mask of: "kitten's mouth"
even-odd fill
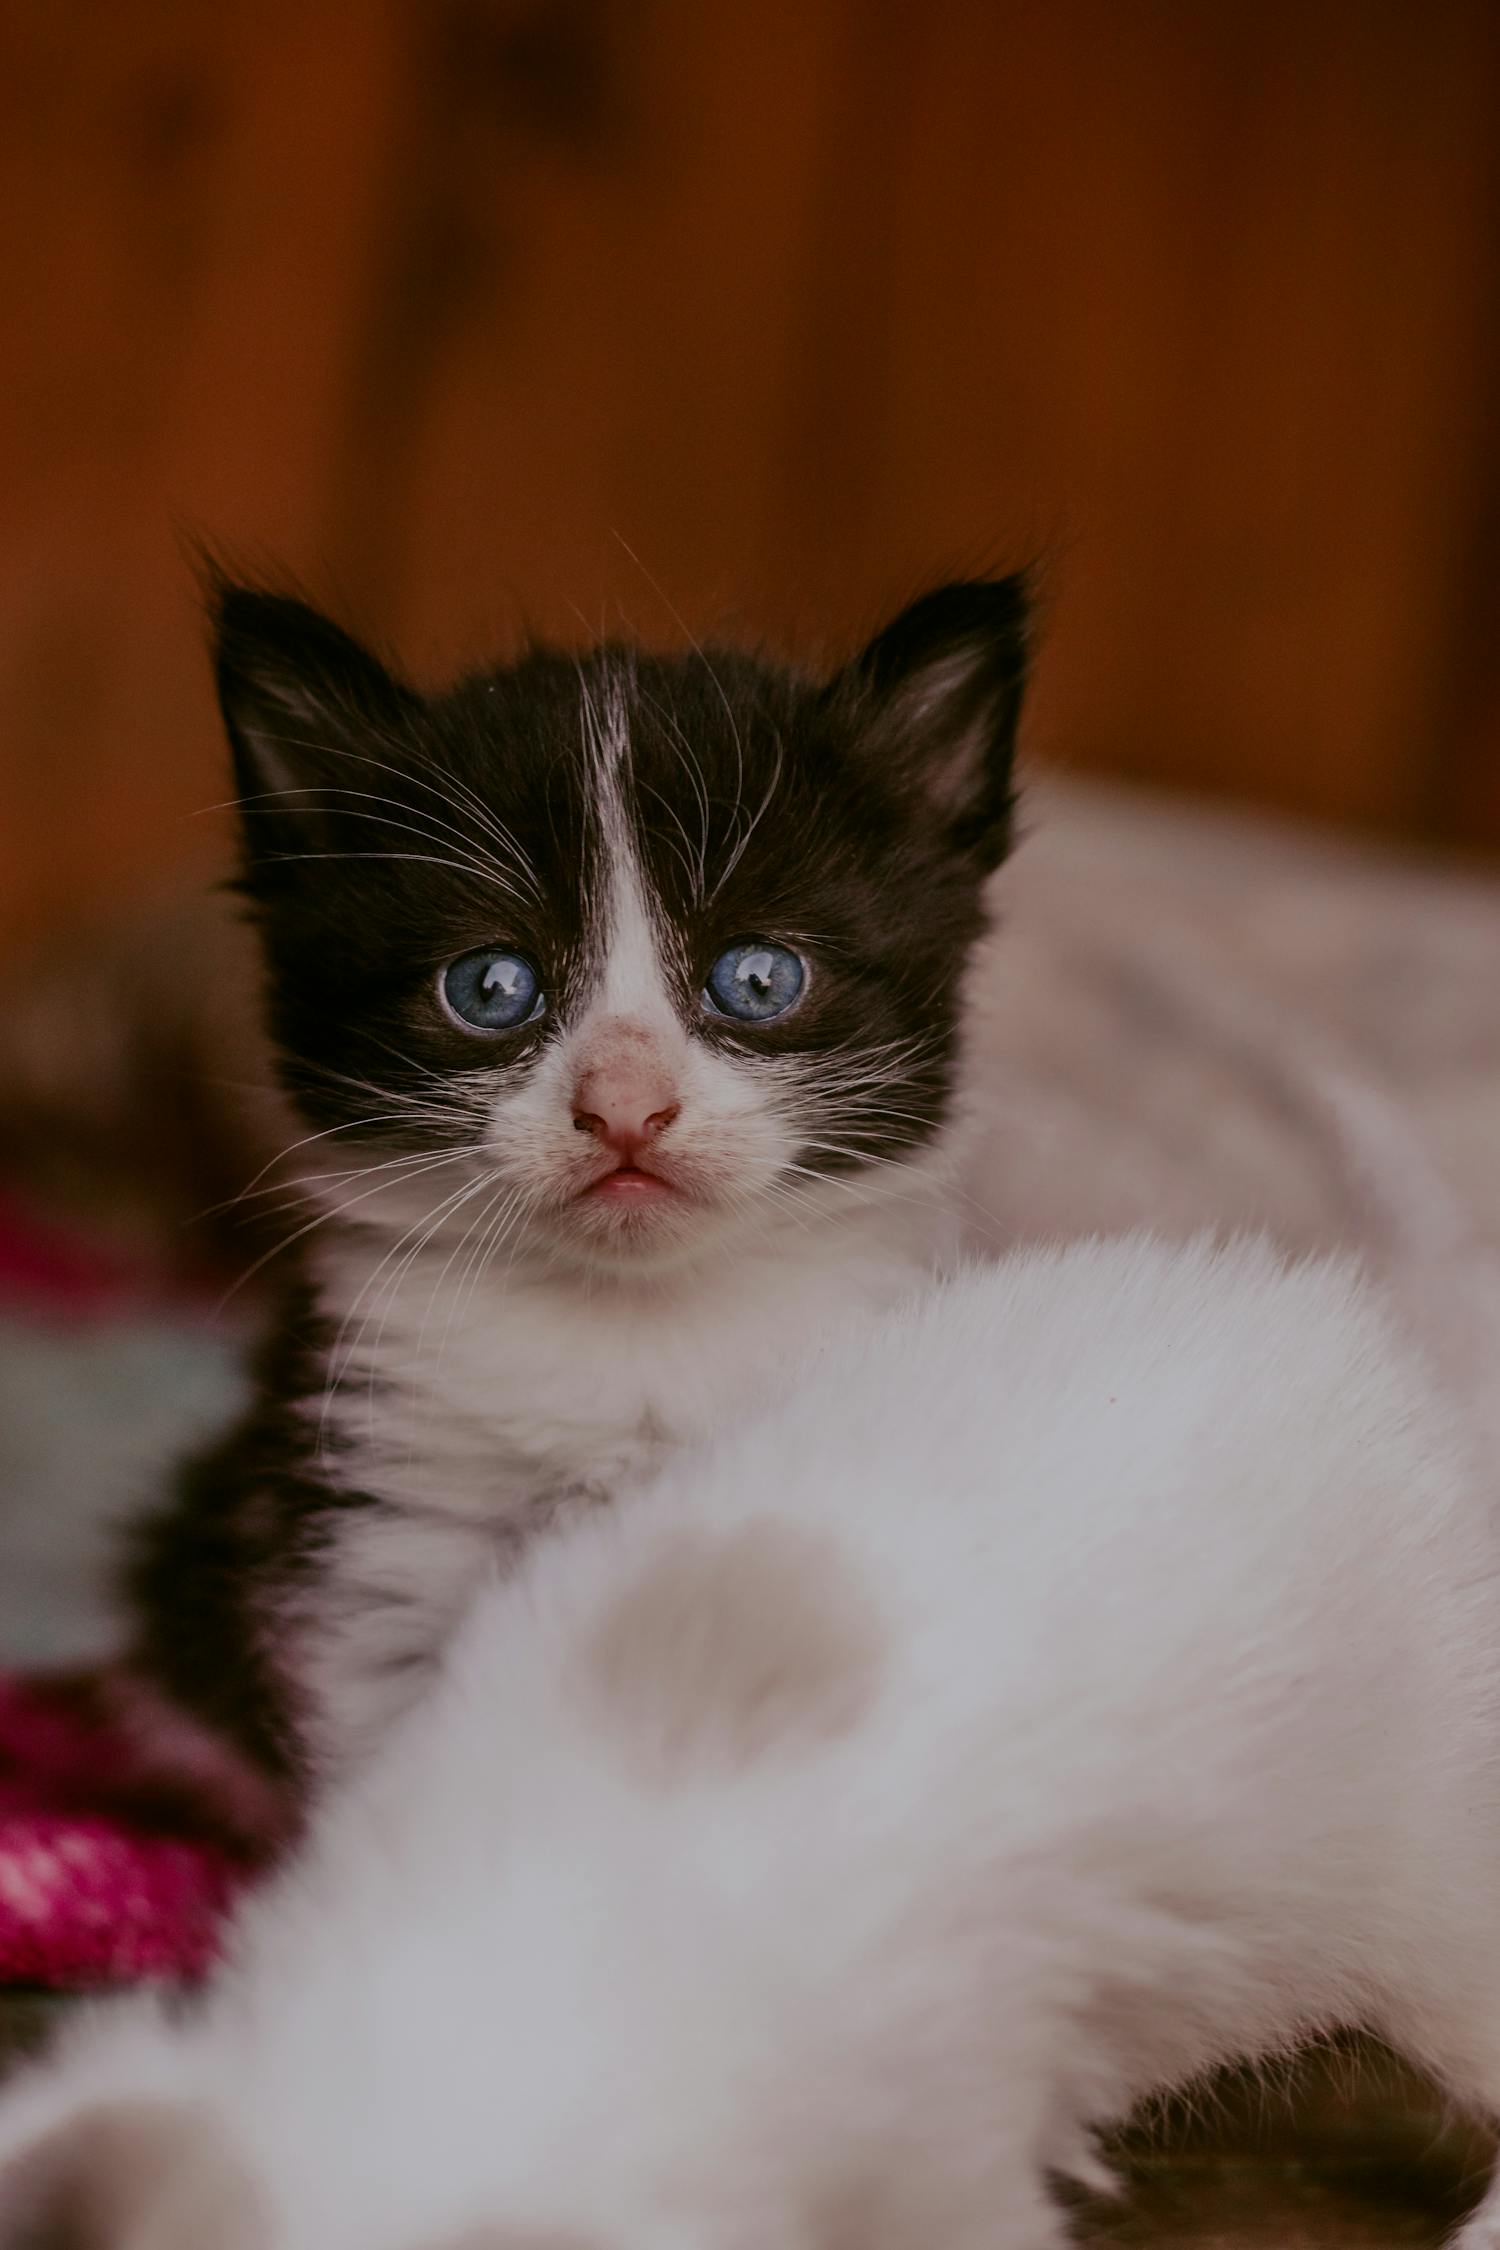
[[[590,1203],[640,1208],[658,1201],[676,1197],[680,1191],[661,1174],[626,1163],[595,1180],[582,1190],[580,1199]]]

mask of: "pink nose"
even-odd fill
[[[575,1130],[586,1132],[629,1161],[679,1116],[680,1104],[671,1097],[670,1089],[655,1077],[628,1072],[603,1070],[584,1074],[574,1095],[573,1120]]]

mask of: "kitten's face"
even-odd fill
[[[314,1131],[321,1194],[351,1217],[451,1234],[475,1260],[518,1254],[617,1270],[671,1263],[886,1193],[940,1139],[951,1103],[962,973],[983,923],[982,883],[1006,849],[1025,610],[1019,585],[951,587],[915,606],[832,681],[813,682],[732,652],[664,658],[609,646],[578,660],[545,651],[429,699],[396,682],[354,643],[300,604],[229,588],[219,595],[219,679],[244,798],[245,878],[267,944],[272,1022],[291,1089]]]

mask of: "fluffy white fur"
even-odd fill
[[[89,2250],[175,2250],[190,2239],[248,2250],[702,2250],[702,2245],[1049,2250],[1065,2238],[1046,2175],[1092,2170],[1092,2130],[1225,2057],[1279,2052],[1320,2026],[1365,2023],[1436,2072],[1461,2099],[1500,2112],[1500,1533],[1466,1433],[1372,1288],[1344,1263],[1287,1268],[1263,1245],[1167,1247],[1133,1239],[1015,1258],[847,1334],[800,1391],[618,1509],[574,1517],[475,1605],[434,1688],[322,1811],[302,1857],[242,1915],[232,1965],[196,2008],[137,1998],[96,2013],[0,2110],[3,2175],[0,2245],[79,2201],[81,2176],[135,2148],[128,2195],[94,2196]],[[1481,2214],[1467,2241],[1500,2240]]]
[[[374,1738],[411,1693],[415,1665],[441,1647],[508,1534],[527,1539],[557,1506],[596,1502],[655,1469],[677,1446],[704,1441],[795,1375],[830,1335],[914,1288],[950,1246],[953,1228],[931,1171],[912,1161],[897,1193],[880,1189],[740,1248],[738,1255],[652,1278],[598,1274],[590,1287],[515,1262],[472,1287],[437,1254],[408,1274],[360,1352],[362,1378],[345,1381],[332,1408],[344,1445],[329,1457],[329,1474],[385,1501],[382,1511],[355,1511],[338,1529],[337,1567],[310,1592],[303,1617],[285,1621],[301,1638],[301,1673],[313,1692],[320,1748],[335,1762]],[[333,1243],[321,1259],[326,1304],[347,1261],[352,1287],[369,1263]],[[308,1413],[330,1412],[315,1398]]]

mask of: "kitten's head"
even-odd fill
[[[912,605],[845,668],[819,679],[721,648],[669,658],[609,644],[580,657],[542,650],[428,696],[399,680],[336,626],[296,600],[225,584],[215,594],[218,684],[242,798],[243,880],[266,946],[271,1022],[286,1082],[323,1151],[321,1194],[360,1217],[467,1230],[491,1251],[629,1269],[700,1255],[737,1231],[763,1235],[884,1194],[941,1141],[953,1102],[963,971],[984,923],[984,883],[1009,846],[1012,754],[1024,679],[1027,603],[1020,579],[949,585]]]

